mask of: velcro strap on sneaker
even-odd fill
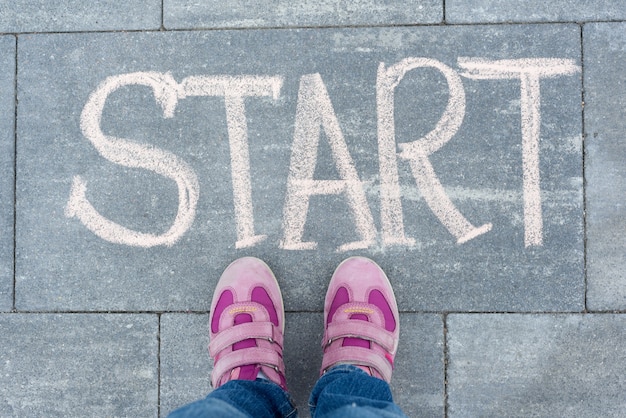
[[[338,364],[351,364],[370,367],[376,370],[382,376],[385,381],[390,382],[392,374],[393,367],[389,360],[380,353],[374,350],[362,347],[349,346],[345,347],[338,347],[329,349],[324,355],[323,359],[322,370],[326,370]]]
[[[270,367],[280,374],[284,376],[285,372],[283,358],[277,351],[258,347],[252,347],[233,351],[222,356],[216,362],[212,374],[212,383],[214,387],[217,387],[221,377],[225,374],[238,367],[249,365],[260,365]]]
[[[221,330],[209,343],[209,351],[212,357],[216,357],[222,350],[236,343],[249,339],[263,339],[276,344],[282,349],[283,345],[283,336],[282,331],[271,322],[247,322]]]
[[[334,321],[328,324],[322,343],[323,348],[327,346],[333,341],[340,338],[359,338],[374,342],[390,353],[394,353],[395,349],[395,339],[393,334],[382,327],[371,322],[354,320],[346,320],[342,321]]]

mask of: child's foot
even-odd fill
[[[284,311],[281,293],[277,282],[271,270],[263,261],[252,257],[245,257],[235,261],[226,268],[217,284],[211,305],[210,322],[210,338],[209,351],[214,360],[214,366],[212,374],[212,385],[216,388],[231,380],[237,379],[254,380],[258,377],[265,377],[279,385],[286,390],[285,372],[282,354],[284,326]]]
[[[396,353],[399,339],[399,313],[391,285],[383,270],[373,261],[363,257],[352,257],[341,263],[336,269],[330,282],[325,301],[325,312],[324,316],[325,332],[322,344],[324,351],[321,373],[336,365],[343,364],[352,364],[358,366],[371,375],[389,382],[391,378],[394,358]]]

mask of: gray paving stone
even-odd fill
[[[541,123],[538,157],[539,188],[523,178],[520,79],[483,80],[465,70],[481,63],[466,57],[493,60],[514,60],[553,57],[575,70],[580,61],[580,31],[578,25],[447,27],[27,35],[20,37],[18,132],[18,209],[16,303],[19,310],[207,310],[212,290],[223,269],[235,258],[250,254],[266,260],[276,273],[289,311],[320,311],[329,277],[341,260],[355,253],[372,257],[385,269],[396,289],[401,310],[578,311],[584,309],[582,195],[581,84],[580,73],[541,79],[539,92]],[[381,152],[377,137],[377,72],[382,62],[385,71],[404,65],[435,65],[446,70],[457,93],[451,106],[462,105],[459,94],[465,93],[465,117],[455,136],[428,157],[436,175],[418,189],[409,161],[421,177],[430,171],[417,150],[397,160],[399,197],[394,199],[393,159],[395,146],[383,91],[392,91],[393,78],[380,78],[381,92]],[[440,133],[453,128],[455,120],[440,121],[448,102],[448,87],[440,69],[418,68],[408,71],[395,90],[395,139],[400,144],[415,141],[440,125]],[[195,94],[219,94],[219,83],[236,82],[218,74],[252,83],[283,80],[278,97],[247,97],[244,103],[249,147],[250,196],[246,191],[246,162],[241,112],[232,83],[229,95],[230,137],[223,97],[186,97]],[[181,98],[167,119],[148,87],[126,86],[109,94],[99,126],[108,137],[98,137],[97,120],[81,124],[81,111],[97,119],[95,94],[131,77],[126,74],[146,71],[144,82],[179,87],[161,90]],[[177,242],[168,234],[180,207],[176,175],[182,191],[181,214],[194,204],[194,177],[199,191],[194,223],[176,222],[184,233]],[[308,211],[285,201],[305,203],[307,195],[298,194],[298,185],[313,185]],[[126,153],[121,137],[142,145],[137,153]],[[324,135],[314,132],[322,108],[326,114]],[[300,141],[294,147],[294,127],[297,113]],[[381,186],[390,197],[381,210]],[[449,116],[463,115],[460,107],[450,107]],[[380,179],[381,155],[388,155]],[[514,69],[534,62],[513,61]],[[351,250],[344,246],[353,242],[364,248]],[[402,236],[398,214],[402,214],[405,241]],[[298,85],[303,85],[298,114]],[[524,200],[532,204],[524,216]],[[99,143],[100,151],[82,133]],[[493,225],[488,233],[476,228]],[[234,150],[232,168],[229,140]],[[250,95],[271,92],[249,90]],[[255,243],[255,234],[267,236]],[[328,97],[337,118],[332,118]],[[164,159],[160,167],[153,158]]]
[[[548,2],[540,0],[516,0],[512,1],[494,0],[446,0],[446,22],[451,23],[491,23],[514,22],[576,22],[606,20],[621,20],[626,18],[626,3],[620,0],[596,0],[591,2],[584,0],[556,0]]]
[[[160,339],[161,348],[160,355],[160,416],[165,417],[176,408],[205,397],[211,391],[210,378],[212,363],[208,351],[209,335],[208,322],[209,314],[161,314]]]
[[[298,408],[298,417],[310,417],[308,405],[309,396],[318,379],[322,360],[321,342],[323,334],[323,313],[294,313],[287,316],[286,323],[284,356],[286,370],[288,374],[287,379],[290,392]]]
[[[102,416],[132,416],[153,417],[157,415],[158,359],[157,335],[158,327],[156,315],[58,314],[9,314],[0,314],[0,351],[2,355],[0,365],[0,416],[7,417],[62,416],[69,417]]]
[[[429,23],[440,23],[443,19],[443,9],[442,2],[437,0],[427,0],[408,6],[405,0],[389,0],[381,1],[365,0],[357,2],[345,2],[337,0],[327,0],[319,2],[300,1],[258,1],[253,3],[237,1],[229,3],[228,7],[224,7],[224,3],[216,0],[210,0],[201,2],[186,0],[165,0],[163,5],[164,9],[164,25],[167,29],[184,28],[227,28],[319,26],[360,25],[387,25]]]
[[[443,333],[443,324],[440,316],[431,314],[401,314],[401,338],[392,385],[395,400],[408,416],[442,416],[444,408]],[[202,398],[210,391],[209,377],[212,367],[207,351],[208,315],[164,314],[161,321],[161,416],[165,416],[175,408]],[[308,397],[318,377],[322,356],[319,344],[323,333],[323,315],[319,313],[288,313],[286,317],[285,346],[284,353],[289,389],[298,406],[300,417],[308,417]]]
[[[625,203],[626,189],[626,123],[623,112],[626,107],[626,77],[621,69],[626,65],[626,24],[595,24],[585,25],[584,32],[585,66],[585,91],[586,167],[587,250],[588,308],[594,310],[626,310],[626,221],[626,207]]]
[[[443,324],[441,316],[432,314],[420,314],[406,313],[401,315],[401,331],[399,348],[395,361],[395,367],[391,386],[395,401],[409,417],[444,417],[444,360],[443,347],[444,343]]]
[[[13,251],[14,199],[14,172],[15,150],[15,132],[14,128],[15,114],[15,46],[16,42],[14,36],[0,36],[0,299],[0,311],[12,309],[13,303]]]
[[[505,416],[534,417],[621,417],[626,409],[626,354],[623,348],[626,341],[626,315],[571,315],[449,315],[448,320],[448,411],[450,417],[466,416],[499,417]]]
[[[23,32],[58,32],[112,30],[125,30],[158,29],[161,25],[161,0],[132,0],[124,1],[106,0],[94,2],[86,2],[78,0],[45,1],[17,0],[0,2],[0,32],[18,33]]]

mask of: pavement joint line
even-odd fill
[[[161,373],[161,353],[162,349],[161,340],[161,314],[158,314],[157,317],[157,417],[161,417],[161,382],[162,378]]]
[[[159,28],[147,29],[111,29],[89,30],[65,31],[34,31],[0,32],[0,36],[5,35],[29,35],[52,34],[76,34],[99,33],[115,33],[160,32],[164,31],[169,32],[219,31],[226,30],[238,31],[245,30],[280,30],[309,29],[339,29],[362,28],[407,27],[432,27],[443,26],[447,27],[478,26],[517,26],[540,25],[554,25],[575,24],[580,26],[590,23],[625,23],[626,19],[606,19],[604,20],[588,20],[578,21],[574,20],[550,21],[514,21],[492,22],[485,21],[469,22],[457,22],[451,23],[446,20],[440,22],[416,23],[379,23],[375,24],[367,23],[362,24],[334,25],[316,25],[250,26],[235,27],[229,26],[203,27],[190,27],[168,28],[163,25]]]
[[[72,31],[57,31],[43,32],[39,31],[23,32],[10,32],[0,33],[0,36],[5,35],[64,35],[109,34],[118,33],[122,34],[131,33],[150,33],[173,32],[203,32],[226,31],[244,31],[253,30],[257,31],[274,30],[292,30],[309,29],[313,30],[320,29],[381,28],[390,27],[417,27],[448,26],[439,23],[435,24],[405,24],[387,25],[383,24],[379,25],[358,25],[344,26],[338,25],[313,27],[315,26],[279,26],[257,27],[215,27],[211,28],[207,27],[193,28],[174,28],[142,29],[122,30],[118,29],[112,30],[94,30]]]
[[[449,358],[448,335],[448,314],[444,314],[442,319],[443,325],[443,361],[444,371],[443,375],[444,393],[443,405],[444,411],[444,417],[447,418],[449,415],[449,397],[448,372]]]
[[[582,143],[582,183],[582,199],[583,211],[582,215],[583,219],[583,235],[582,239],[583,243],[583,278],[584,300],[584,308],[587,313],[588,309],[588,272],[587,263],[588,259],[587,218],[587,194],[586,157],[586,140],[587,136],[585,122],[585,62],[584,39],[584,24],[580,24],[580,40],[581,62],[581,121]]]
[[[164,22],[165,18],[164,1],[165,0],[161,0],[161,13],[160,18],[161,22],[160,26],[160,30],[163,31],[165,30]]]
[[[12,268],[13,278],[12,310],[16,311],[16,289],[17,285],[16,272],[17,260],[16,262],[17,240],[17,160],[17,155],[18,129],[17,124],[18,116],[17,112],[18,106],[18,48],[18,36],[14,34],[15,60],[15,66],[14,81],[13,85],[14,89],[14,121],[13,125],[14,133],[14,149],[13,155],[14,159],[13,164],[13,241],[13,251],[12,258],[13,264]]]
[[[444,27],[487,26],[520,26],[543,25],[583,25],[589,23],[624,23],[626,20],[565,21],[503,22],[472,22],[466,23],[462,22],[454,23],[445,22],[423,23],[385,24],[332,25],[309,26],[305,25],[295,26],[277,26],[223,27],[169,28],[165,27],[161,27],[157,29],[126,29],[67,31],[35,31],[13,32],[0,32],[0,36],[5,35],[43,35],[76,34],[119,33],[148,33],[171,32],[198,32],[203,31],[207,32],[218,31],[241,31],[252,30],[256,31],[275,30],[300,30],[309,29],[313,30],[326,29],[394,28],[401,27],[399,28]]]

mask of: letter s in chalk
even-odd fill
[[[90,96],[82,112],[80,124],[82,133],[95,147],[102,157],[116,164],[131,168],[140,168],[152,171],[176,182],[178,189],[179,201],[177,215],[171,227],[165,232],[159,235],[135,231],[113,222],[100,214],[86,198],[87,183],[79,176],[74,176],[70,196],[65,211],[66,217],[77,217],[85,227],[104,240],[114,243],[142,247],[151,247],[159,245],[171,246],[186,232],[194,221],[199,192],[199,186],[196,174],[187,163],[172,153],[150,145],[137,143],[121,138],[105,135],[100,128],[103,109],[109,95],[121,87],[131,85],[139,85],[151,87],[156,101],[161,107],[166,118],[173,117],[178,98],[180,87],[169,73],[147,72],[138,72],[107,77]]]

